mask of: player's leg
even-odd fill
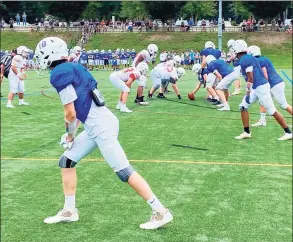
[[[216,81],[216,77],[213,73],[209,73],[207,77],[206,88],[209,92],[209,93],[212,97],[213,103],[220,104],[218,95],[217,94],[214,88],[213,87],[213,86]]]
[[[263,126],[265,127],[266,125],[266,110],[261,104],[260,106],[260,117],[259,121],[253,124],[252,123],[252,127],[256,127]]]
[[[148,102],[144,101],[143,91],[146,85],[146,82],[144,81],[138,80],[136,81],[138,85],[137,90],[137,94],[136,98],[134,102],[138,104],[138,105],[142,105],[144,106],[148,105]]]
[[[152,70],[150,74],[150,77],[153,83],[153,85],[151,89],[148,94],[148,98],[150,98],[151,99],[154,93],[158,88],[159,90],[159,88],[161,84],[161,79],[158,73],[153,69]]]
[[[277,102],[283,110],[286,110],[291,116],[292,114],[292,106],[288,104],[287,99],[286,101],[285,90],[285,84],[286,83],[282,82],[276,85],[272,88],[271,89],[271,93],[273,97]]]
[[[26,106],[30,104],[26,102],[25,103],[24,98],[25,86],[24,81],[19,81],[18,84],[18,93],[19,101],[19,105],[26,105]]]
[[[251,134],[249,126],[249,115],[248,110],[249,106],[258,100],[258,96],[256,94],[254,90],[252,90],[249,96],[247,96],[245,95],[240,105],[239,104],[239,109],[241,113],[241,117],[243,126],[244,132],[240,134],[241,135],[235,137],[235,139],[239,139],[237,140],[251,138]]]
[[[18,91],[18,86],[19,78],[17,76],[9,75],[8,77],[9,83],[9,87],[10,93],[9,91],[7,99],[7,103],[6,107],[9,108],[16,108],[12,105],[12,101],[14,97],[14,96]]]
[[[178,98],[178,99],[182,99],[180,93],[180,92],[176,83],[171,83],[172,87],[176,94]]]
[[[140,196],[149,204],[153,211],[154,215],[150,221],[139,226],[143,229],[154,229],[158,228],[171,221],[173,218],[169,210],[164,207],[156,196],[151,189],[148,183],[144,179],[143,177],[139,175],[129,163],[124,151],[121,146],[118,140],[119,126],[119,121],[106,107],[102,107],[97,111],[101,112],[100,119],[97,121],[102,124],[97,127],[102,127],[97,134],[99,134],[95,139],[98,146],[102,155],[111,168],[114,170],[121,181],[126,182],[133,188],[136,193]],[[89,128],[90,132],[90,136],[95,134],[93,130]],[[85,126],[87,129],[87,124]]]
[[[292,139],[292,133],[287,124],[284,118],[276,109],[273,102],[270,91],[270,86],[268,83],[264,85],[262,85],[256,88],[256,92],[258,96],[260,103],[266,110],[267,114],[273,116],[279,124],[284,130],[285,133],[281,138],[277,139],[281,141],[283,140],[287,140]]]
[[[92,152],[97,146],[96,142],[89,137],[86,131],[81,132],[75,139],[71,148],[65,151],[61,157],[59,161],[59,165],[61,168],[61,172],[63,187],[64,197],[65,195],[64,207],[55,216],[46,218],[44,221],[45,223],[50,224],[62,222],[73,222],[78,220],[79,216],[76,209],[75,202],[75,197],[77,184],[76,165],[80,160]]]

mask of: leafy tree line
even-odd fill
[[[111,19],[112,14],[118,19],[125,19],[129,18],[134,19],[158,18],[164,21],[180,17],[186,18],[193,17],[195,20],[205,18],[217,18],[218,12],[218,1],[187,1],[189,2],[177,1],[115,1],[111,2],[107,1],[103,1],[87,2],[83,1],[79,2],[55,1],[48,2],[32,1],[0,1],[0,17],[3,17],[6,21],[11,17],[15,19],[15,15],[19,12],[20,16],[25,11],[27,15],[27,21],[31,23],[37,18],[43,18],[47,14],[68,22],[80,19]],[[246,19],[252,15],[258,18],[262,18],[267,20],[276,16],[287,8],[292,6],[292,2],[276,2],[272,1],[262,2],[253,1],[249,2],[235,1],[223,1],[223,15],[226,19],[231,16],[233,20],[238,20]]]

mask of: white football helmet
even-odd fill
[[[182,67],[181,67],[177,68],[178,79],[179,78],[185,75],[186,72],[184,68]]]
[[[248,54],[250,54],[255,57],[256,56],[261,56],[261,51],[259,47],[254,45],[253,46],[249,46],[248,49]]]
[[[148,65],[146,65],[148,64],[144,62],[140,62],[137,66],[138,67],[136,67],[138,71],[139,71],[141,75],[146,75],[149,69]]]
[[[106,51],[102,50],[101,49],[101,53],[104,53]]]
[[[208,55],[206,58],[206,62],[208,66],[211,62],[216,60],[216,59],[213,55]]]
[[[156,56],[158,51],[158,46],[155,44],[149,44],[147,48],[147,49],[151,56]]]
[[[130,52],[130,50],[128,49],[125,51]]]
[[[80,46],[76,46],[73,48],[73,52],[77,55],[79,55],[80,54],[82,50]]]
[[[248,47],[247,43],[243,40],[236,40],[235,43],[234,47],[233,47],[235,54],[241,53],[242,52],[246,52],[248,51]]]
[[[181,63],[181,57],[177,55],[175,57],[174,55],[173,62],[174,60],[174,65],[177,66],[179,66]]]
[[[111,53],[112,52],[110,48],[108,51],[108,53]]]
[[[207,41],[205,44],[205,48],[214,48],[215,50],[215,44],[211,41]]]
[[[23,46],[19,46],[17,49],[17,54],[23,56],[23,57],[27,57],[29,52],[29,49],[27,47]]]
[[[118,49],[115,51],[120,52],[120,48],[116,48]]]
[[[35,52],[35,57],[38,65],[40,69],[45,70],[55,61],[64,59],[68,58],[68,52],[67,45],[62,39],[55,37],[47,37],[40,41],[37,46]]]
[[[234,46],[235,42],[235,40],[234,39],[230,39],[227,43],[227,47],[230,48]]]
[[[99,50],[98,49],[95,50],[98,54]]]
[[[198,64],[194,64],[192,68],[192,71],[196,73],[197,73],[202,69],[201,64],[197,63]]]
[[[132,52],[135,52],[135,49],[132,49]]]
[[[121,52],[124,52],[124,49],[121,49]]]

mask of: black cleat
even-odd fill
[[[152,99],[153,94],[150,94],[150,92],[148,92],[148,98],[151,99]]]
[[[159,93],[157,97],[162,99],[167,98],[166,95],[165,97],[163,93]]]
[[[206,100],[207,102],[212,103],[213,103],[213,101],[214,99],[208,97]]]
[[[212,105],[213,104],[214,105],[218,105],[222,103],[218,100],[217,99],[213,99]]]

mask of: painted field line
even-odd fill
[[[287,74],[283,71],[281,71],[282,73],[291,84],[293,84],[293,83],[292,79],[289,78]]]
[[[288,167],[292,168],[292,164],[283,164],[275,163],[277,164],[271,163],[254,163],[248,162],[250,163],[240,162],[217,162],[199,161],[195,161],[165,160],[144,160],[130,159],[129,162],[140,163],[166,163],[189,164],[210,165],[221,165],[242,166],[258,166],[279,167]],[[25,158],[1,157],[2,160],[14,160],[35,161],[57,161],[60,159],[58,158]],[[86,158],[82,160],[82,162],[86,161],[87,162],[104,162],[105,160],[101,158]]]

